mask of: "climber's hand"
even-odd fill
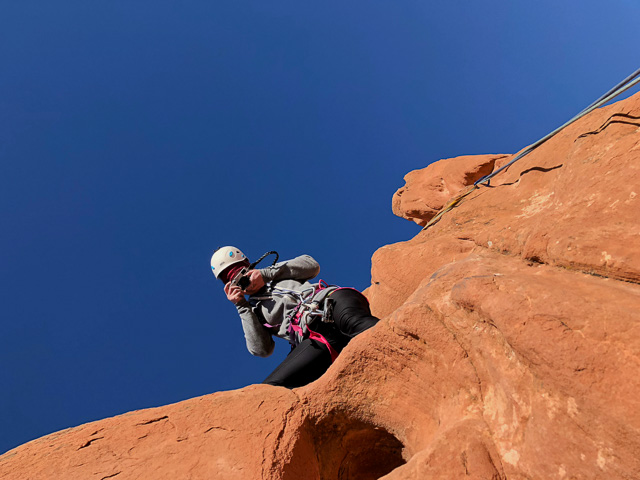
[[[250,280],[249,286],[245,289],[245,293],[250,294],[250,295],[257,292],[265,286],[265,282],[259,270],[251,270],[247,275]]]
[[[244,294],[240,287],[236,285],[231,285],[231,281],[225,285],[224,290],[228,300],[235,304],[237,304],[244,300]]]

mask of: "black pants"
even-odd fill
[[[333,314],[334,323],[324,323],[317,321],[312,325],[312,329],[324,336],[334,349],[339,352],[346,346],[350,339],[365,330],[373,326],[378,322],[378,318],[372,316],[367,299],[360,292],[350,289],[344,289],[333,292],[330,297],[334,301]],[[285,359],[262,383],[266,384],[293,388],[305,385],[317,379],[328,369],[332,362],[328,348],[321,342],[307,338],[294,348]]]

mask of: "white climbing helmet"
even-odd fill
[[[219,274],[230,266],[247,260],[247,258],[238,248],[231,246],[226,246],[220,248],[215,251],[211,258],[211,265],[212,271],[216,278],[219,278]]]

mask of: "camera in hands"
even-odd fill
[[[246,290],[246,288],[252,283],[248,275],[250,269],[244,268],[238,272],[231,281],[231,286],[239,286],[242,290]]]

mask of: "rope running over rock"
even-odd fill
[[[449,201],[424,227],[423,231],[439,221],[442,216],[459,204],[466,197],[481,185],[489,186],[492,178],[496,175],[509,167],[565,128],[594,110],[602,106],[634,86],[640,82],[640,68],[599,98],[571,119],[544,137],[524,149],[512,160],[500,168],[478,180],[466,190],[462,192]]]

